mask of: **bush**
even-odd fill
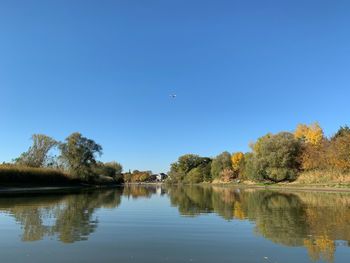
[[[228,182],[232,180],[237,176],[234,175],[236,175],[233,170],[229,168],[227,168],[223,169],[220,173],[220,177],[223,182]]]

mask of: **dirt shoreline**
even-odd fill
[[[265,185],[253,184],[249,184],[239,183],[241,184],[233,183],[216,183],[214,184],[205,184],[208,185],[215,186],[228,187],[232,187],[248,189],[264,189],[269,190],[290,191],[305,191],[326,192],[350,192],[350,186],[346,185],[335,186],[309,185],[286,184],[280,185]]]

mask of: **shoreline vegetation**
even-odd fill
[[[241,152],[235,152],[231,153],[226,151],[213,158],[205,157],[194,154],[187,154],[180,156],[176,162],[172,164],[170,169],[168,183],[175,184],[181,183],[188,184],[204,183],[221,184],[240,183],[244,184],[281,185],[314,185],[330,187],[350,187],[350,129],[348,126],[340,127],[338,131],[331,137],[326,137],[322,129],[318,123],[314,123],[310,125],[299,124],[293,132],[280,132],[275,134],[269,133],[257,139],[257,141],[250,144],[251,151],[245,153]]]
[[[160,174],[168,178],[159,180],[167,184],[205,184],[250,187],[286,189],[332,189],[345,191],[350,188],[350,128],[346,126],[342,127],[332,136],[327,139],[318,123],[314,123],[310,125],[301,124],[292,132],[280,132],[276,134],[269,133],[259,138],[255,142],[250,144],[251,151],[246,153],[240,152],[230,153],[226,151],[213,158],[200,156],[195,154],[187,154],[180,156],[176,162],[172,163],[168,175]],[[123,173],[122,165],[115,161],[105,163],[98,161],[97,157],[102,155],[102,146],[76,132],[68,136],[64,142],[60,142],[46,135],[36,133],[32,137],[33,143],[31,147],[10,163],[0,164],[0,191],[7,192],[11,189],[27,189],[90,188],[109,187],[132,184],[159,184],[158,176],[149,171],[140,171],[136,170]]]
[[[59,142],[46,135],[40,134],[35,134],[31,137],[33,142],[29,149],[11,162],[0,164],[0,187],[19,187],[26,188],[49,187],[66,187],[70,186],[81,187],[87,187],[107,185],[114,185],[122,183],[122,166],[115,161],[104,163],[96,160],[97,156],[102,156],[102,147],[94,141],[83,136],[76,132],[67,137],[64,142]]]

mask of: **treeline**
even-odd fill
[[[272,182],[293,181],[299,178],[310,183],[323,181],[323,176],[329,180],[345,182],[350,183],[350,129],[348,126],[340,127],[338,131],[330,138],[326,137],[322,129],[318,123],[314,123],[310,125],[299,124],[294,132],[282,132],[275,134],[269,133],[261,137],[254,143],[250,145],[251,151],[246,153],[238,152],[231,153],[227,152],[223,152],[214,158],[203,157],[193,154],[187,154],[179,157],[178,161],[172,164],[170,169],[168,183],[228,182],[236,180],[265,181]]]
[[[102,147],[93,140],[87,138],[77,132],[69,135],[62,143],[46,135],[40,134],[33,134],[32,139],[33,143],[26,152],[23,153],[11,163],[3,163],[0,167],[0,183],[5,184],[48,184],[85,183],[101,184],[110,183],[118,183],[122,182],[122,167],[119,163],[114,161],[105,163],[96,160],[97,156],[102,156]],[[57,153],[55,156],[51,153]]]

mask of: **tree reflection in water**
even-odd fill
[[[350,236],[350,194],[342,193],[297,192],[291,193],[285,192],[210,186],[181,186],[161,187],[127,186],[127,187],[109,190],[92,191],[69,195],[45,195],[33,197],[0,198],[0,211],[5,212],[13,216],[23,229],[22,240],[27,241],[41,240],[46,236],[55,236],[65,244],[88,239],[89,235],[94,232],[98,225],[98,220],[95,214],[97,208],[116,208],[120,205],[123,194],[126,198],[151,198],[153,194],[168,195],[172,206],[177,207],[181,215],[194,217],[206,213],[215,213],[226,220],[248,220],[254,223],[256,233],[276,243],[288,246],[303,246],[307,248],[310,258],[315,261],[322,259],[329,262],[333,261],[336,248],[336,240],[344,240],[349,246]]]
[[[94,191],[71,195],[44,195],[29,197],[20,197],[9,199],[0,198],[0,210],[4,211],[13,216],[17,222],[21,225],[23,230],[22,241],[34,241],[43,239],[46,236],[51,236],[56,235],[61,242],[68,243],[87,239],[89,235],[95,231],[98,221],[93,212],[98,208],[102,207],[109,208],[113,208],[119,206],[121,199],[121,192],[117,190],[108,190],[106,191]]]
[[[307,192],[295,192],[293,193],[252,189],[242,189],[225,187],[195,186],[175,186],[168,189],[169,194],[172,205],[177,206],[181,214],[188,216],[196,216],[202,213],[214,212],[220,216],[227,220],[249,220],[255,223],[255,232],[276,243],[288,246],[305,246],[311,259],[316,261],[322,259],[328,262],[333,262],[336,245],[336,240],[344,240],[349,247],[350,241],[350,194],[345,193]]]

